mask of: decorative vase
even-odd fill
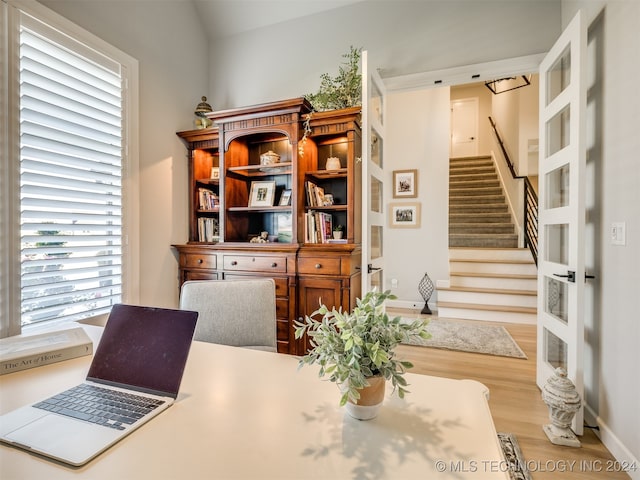
[[[581,400],[573,383],[567,376],[567,372],[562,368],[556,368],[553,375],[549,377],[542,390],[542,399],[549,409],[549,416],[552,424],[543,425],[543,429],[552,444],[574,447],[580,447],[581,443],[571,429],[572,420],[581,405]]]
[[[428,302],[434,290],[434,284],[426,272],[424,276],[419,283],[418,288],[419,293],[421,294],[425,302],[425,305],[422,310],[420,314],[432,314],[432,311],[429,309]]]
[[[280,155],[270,150],[269,151],[260,155],[260,162],[262,166],[268,166],[276,164],[280,162]]]
[[[369,385],[359,390],[360,397],[355,404],[350,400],[346,403],[345,408],[348,414],[354,418],[360,420],[369,420],[376,417],[384,399],[386,382],[384,377],[380,376],[366,378]]]
[[[337,170],[341,168],[341,163],[339,158],[335,157],[329,157],[328,159],[327,157],[325,168],[330,171],[335,170]]]

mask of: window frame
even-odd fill
[[[139,217],[140,206],[139,191],[139,149],[138,136],[139,114],[139,69],[137,60],[39,3],[23,0],[0,0],[0,22],[5,32],[0,40],[0,106],[0,118],[4,127],[0,130],[0,152],[2,156],[0,167],[2,178],[0,185],[0,219],[2,226],[0,232],[0,293],[0,338],[21,333],[23,329],[21,322],[20,213],[20,163],[14,159],[20,159],[19,90],[19,64],[18,60],[20,17],[24,14],[31,16],[56,30],[61,36],[77,42],[106,56],[120,64],[122,69],[123,89],[122,219],[123,223],[122,240],[122,301],[129,303],[139,302]],[[25,331],[50,326],[55,320],[24,326]]]

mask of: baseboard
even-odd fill
[[[420,310],[424,307],[424,302],[396,300],[387,300],[386,303],[387,307],[398,308]],[[437,309],[435,304],[429,303],[429,307],[434,313]]]
[[[617,461],[619,465],[610,465],[617,471],[624,469],[633,480],[640,480],[640,460],[634,457],[632,453],[620,440],[601,418],[587,405],[585,405],[584,412],[585,421],[587,425],[598,426],[598,430],[593,431],[600,439],[602,443],[614,457]],[[607,466],[603,465],[603,469]]]

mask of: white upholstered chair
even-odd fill
[[[180,309],[196,311],[199,313],[194,339],[207,342],[271,351],[276,351],[276,319],[275,284],[272,279],[250,279],[246,280],[215,280],[187,281],[181,286]]]

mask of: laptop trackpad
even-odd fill
[[[86,462],[110,444],[110,440],[115,440],[121,432],[102,426],[92,424],[54,414],[50,414],[42,417],[9,434],[5,438],[9,441],[17,443],[32,450],[54,458],[63,459],[68,462],[76,465],[80,465]]]

